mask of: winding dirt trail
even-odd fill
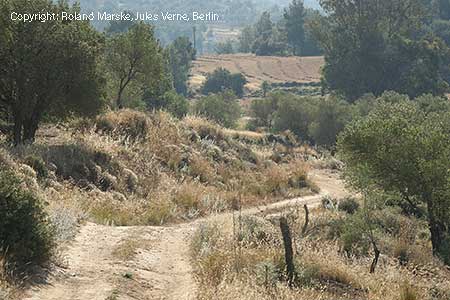
[[[226,213],[175,226],[161,227],[142,226],[124,227],[113,227],[88,223],[82,227],[76,238],[64,254],[67,266],[48,279],[46,283],[34,287],[27,292],[24,300],[124,300],[132,299],[141,300],[190,300],[196,298],[196,286],[192,268],[189,259],[189,239],[201,223],[216,218],[224,219],[231,218],[232,213]],[[317,195],[283,201],[266,206],[256,207],[244,210],[242,214],[254,214],[267,210],[279,209],[285,207],[307,204],[312,207],[318,206],[323,195],[330,194],[340,197],[346,194],[342,183],[335,174],[324,171],[314,171],[311,175],[313,180],[321,187],[321,193]]]

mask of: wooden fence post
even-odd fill
[[[309,223],[309,210],[307,205],[305,204],[304,203],[305,217],[305,221],[304,225],[302,229],[302,234],[305,234]]]
[[[284,246],[285,252],[285,259],[287,270],[287,277],[289,286],[292,287],[294,278],[294,273],[295,269],[293,259],[293,251],[291,234],[289,226],[286,218],[281,216],[280,221],[280,227],[283,239]]]

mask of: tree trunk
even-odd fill
[[[116,104],[118,108],[118,109],[122,109],[123,108],[122,97],[123,90],[124,89],[120,88],[118,94],[116,102]]]
[[[285,217],[281,217],[280,220],[280,227],[283,239],[284,246],[285,250],[285,259],[287,270],[287,277],[289,286],[292,287],[294,278],[294,272],[293,251],[291,234],[287,220]]]
[[[35,136],[38,128],[38,120],[35,118],[30,118],[24,123],[23,128],[24,126],[23,138],[23,142],[32,144],[35,140]]]
[[[375,273],[376,267],[377,266],[380,254],[380,252],[375,242],[373,241],[372,241],[374,253],[374,258],[371,265],[370,269],[370,273]]]
[[[15,146],[22,144],[22,138],[23,120],[21,114],[19,110],[15,110],[14,112],[13,121],[14,119],[13,136],[13,141]]]
[[[431,238],[432,245],[433,255],[438,256],[440,251],[442,247],[442,243],[445,237],[445,224],[440,220],[436,216],[435,211],[436,209],[433,202],[432,198],[431,193],[424,193],[423,197],[427,204],[428,216],[428,221]]]

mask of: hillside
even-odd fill
[[[51,266],[53,278],[47,278],[47,272],[36,272],[37,282],[53,281],[57,290],[46,294],[30,295],[31,299],[61,299],[62,293],[74,299],[81,295],[89,299],[103,299],[116,290],[124,291],[122,275],[128,272],[137,273],[127,262],[137,253],[145,255],[136,266],[139,271],[138,285],[129,291],[142,295],[156,295],[150,285],[159,280],[159,296],[168,295],[173,286],[164,284],[168,279],[163,275],[168,266],[164,264],[155,266],[160,271],[159,279],[149,275],[147,270],[150,260],[170,261],[167,248],[174,246],[181,251],[179,265],[173,265],[174,270],[183,267],[189,272],[187,241],[195,228],[188,224],[193,220],[241,208],[264,205],[289,198],[316,194],[318,189],[308,176],[308,160],[318,156],[313,150],[298,143],[291,134],[274,135],[225,129],[204,119],[190,116],[180,121],[163,112],[145,113],[129,110],[104,113],[93,120],[79,120],[56,126],[45,125],[39,130],[35,144],[16,148],[10,147],[6,136],[1,134],[0,164],[3,172],[11,172],[23,182],[23,186],[42,200],[54,226],[59,251],[64,251],[65,260],[54,259]],[[0,296],[9,299],[17,299],[16,292],[7,288],[0,272]],[[173,224],[188,223],[179,229],[168,227],[157,228],[144,226]],[[112,261],[98,264],[100,257]],[[137,252],[137,247],[151,247]],[[33,288],[42,288],[31,281]],[[136,235],[143,244],[137,245]],[[152,247],[158,243],[158,252]]]
[[[320,82],[320,70],[324,62],[323,57],[293,57],[258,56],[247,54],[234,54],[230,55],[212,55],[202,56],[194,61],[191,73],[190,84],[195,91],[199,88],[206,78],[206,74],[211,72],[220,67],[226,68],[233,73],[242,73],[246,78],[248,82],[246,86],[250,91],[254,91],[259,90],[262,82],[265,81],[277,85],[289,85],[316,84]]]

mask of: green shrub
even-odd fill
[[[256,99],[251,102],[250,108],[251,114],[253,118],[249,126],[253,126],[254,128],[261,127],[266,127],[270,129],[273,124],[274,115],[276,111],[277,107],[277,99],[276,94],[270,94],[268,98],[264,99]]]
[[[274,129],[278,132],[289,130],[296,134],[299,137],[304,140],[310,140],[309,133],[308,134],[309,125],[313,122],[313,118],[315,111],[315,99],[311,97],[298,97],[294,95],[280,92],[277,109],[274,120]]]
[[[232,90],[237,96],[242,97],[244,92],[244,86],[246,83],[246,79],[241,73],[231,74],[231,72],[223,68],[217,68],[214,72],[207,75],[207,78],[202,88],[202,92],[205,96],[211,93],[218,93],[223,92],[227,90]]]
[[[350,216],[346,218],[339,230],[339,238],[342,249],[349,255],[353,254],[356,255],[360,255],[367,254],[369,250],[370,244],[367,235],[367,226],[365,222],[363,214],[356,214]]]
[[[354,198],[350,197],[347,197],[345,198],[339,202],[338,206],[338,210],[343,211],[349,214],[354,214],[359,208],[359,203]]]
[[[0,171],[0,249],[6,252],[6,256],[9,264],[14,267],[22,268],[27,264],[40,264],[46,262],[50,257],[54,243],[53,240],[53,231],[47,216],[39,199],[29,191],[25,190],[21,187],[21,181],[11,171]]]
[[[33,155],[28,155],[30,156],[25,157],[25,164],[29,165],[31,167],[35,170],[38,177],[41,178],[46,178],[48,175],[48,170],[46,165],[44,161],[41,157]]]
[[[152,100],[147,101],[148,108],[153,109],[162,109],[167,111],[177,118],[182,118],[188,113],[189,105],[188,101],[183,96],[178,94],[174,91],[169,91],[164,94],[160,99]]]
[[[235,127],[236,123],[240,116],[241,112],[239,104],[235,98],[234,94],[228,91],[229,92],[224,92],[217,95],[210,95],[202,98],[195,103],[194,107],[194,111],[198,114],[217,122],[222,125],[226,127]]]
[[[309,125],[308,132],[309,136],[313,139],[316,144],[326,146],[331,146],[335,144],[338,135],[352,118],[352,107],[346,102],[330,97],[332,98],[318,98],[315,111],[313,118],[314,121]]]

